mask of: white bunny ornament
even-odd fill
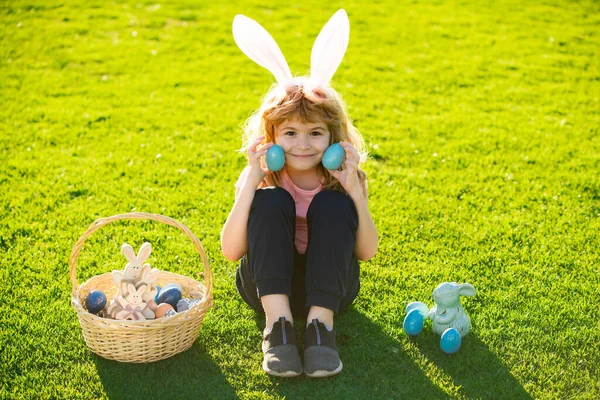
[[[147,286],[142,284],[138,289],[133,284],[129,283],[127,286],[127,293],[122,295],[118,293],[111,303],[107,311],[114,319],[121,320],[145,320],[146,318],[143,312],[146,308],[147,305],[143,298],[144,293],[146,292]]]
[[[342,61],[348,45],[350,28],[348,17],[344,9],[339,9],[331,18],[322,29],[313,46],[311,56],[311,72],[307,82],[302,79],[294,79],[286,60],[273,37],[257,22],[243,15],[236,15],[233,22],[233,35],[236,43],[243,53],[259,65],[270,71],[274,76],[279,84],[283,86],[299,83],[315,87],[326,87]]]
[[[125,243],[122,246],[121,250],[122,252],[129,262],[128,263],[123,271],[115,270],[112,273],[113,278],[118,286],[121,287],[121,281],[125,280],[133,283],[141,276],[143,267],[150,264],[143,265],[150,255],[152,250],[150,243],[146,242],[142,244],[137,255],[135,253],[134,249],[129,244]]]
[[[474,296],[476,293],[475,288],[469,283],[458,284],[455,282],[444,282],[437,287],[433,292],[433,297],[435,304],[429,312],[429,317],[433,322],[433,331],[439,335],[443,334],[445,330],[452,327],[457,329],[462,338],[469,333],[471,325],[469,316],[466,313],[460,302],[460,296]]]

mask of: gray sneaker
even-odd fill
[[[272,330],[264,336],[262,347],[264,357],[262,367],[267,374],[280,377],[294,377],[303,373],[302,365],[296,341],[297,340],[296,331],[290,322],[281,317],[273,326]]]
[[[311,324],[307,328],[304,335],[304,371],[307,376],[315,378],[320,377],[326,377],[338,374],[342,370],[343,365],[340,359],[335,340],[335,330],[329,331],[324,324],[315,319],[313,319]]]

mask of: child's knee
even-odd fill
[[[356,215],[356,210],[353,202],[351,198],[345,194],[341,192],[333,190],[326,190],[318,193],[313,199],[309,207],[308,214],[336,218],[347,216],[352,216]]]
[[[264,213],[262,212],[270,213],[274,211],[282,211],[294,212],[295,208],[295,203],[291,195],[284,189],[280,187],[268,187],[268,188],[257,189],[252,205],[252,211]]]

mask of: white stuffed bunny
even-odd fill
[[[454,283],[444,282],[437,287],[433,292],[433,296],[435,305],[429,312],[429,317],[433,322],[433,331],[440,335],[447,329],[453,327],[457,329],[462,337],[468,334],[471,326],[469,317],[460,303],[460,296],[474,296],[476,292],[473,286],[467,283],[460,284]]]
[[[236,15],[233,22],[233,35],[236,43],[243,53],[255,62],[272,73],[280,85],[297,84],[298,80],[293,78],[286,60],[273,37],[257,22],[243,15]],[[328,85],[330,80],[339,66],[348,47],[350,27],[348,17],[344,9],[339,9],[330,19],[322,29],[313,45],[311,56],[311,73],[306,84],[315,87],[324,87]]]
[[[116,270],[112,272],[112,275],[119,288],[122,280],[124,280],[132,282],[139,278],[142,272],[143,267],[150,264],[141,265],[147,260],[151,253],[152,249],[150,243],[146,242],[141,245],[137,257],[132,247],[128,244],[124,243],[121,249],[122,252],[129,262],[123,271]]]

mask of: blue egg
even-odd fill
[[[412,309],[406,316],[404,320],[403,327],[404,331],[410,336],[415,336],[419,334],[422,330],[424,325],[424,319],[419,310],[417,309]]]
[[[93,314],[96,314],[103,310],[107,303],[107,299],[105,294],[99,290],[92,290],[86,299],[85,304],[88,311]]]
[[[405,311],[408,313],[414,309],[418,309],[425,321],[428,317],[429,309],[426,304],[425,304],[421,302],[410,302],[406,307]]]
[[[161,286],[155,286],[155,288],[157,291],[157,293],[154,299],[154,301],[158,304],[159,304],[158,301],[158,297],[160,293],[161,289]]]
[[[328,148],[323,155],[322,159],[322,163],[325,168],[329,170],[337,170],[341,166],[345,156],[345,152],[343,147],[339,143],[335,143],[328,147]]]
[[[175,308],[177,304],[182,297],[182,293],[180,289],[176,287],[172,286],[173,287],[166,287],[162,288],[158,296],[156,303],[158,304],[165,303],[169,304]]]
[[[448,354],[452,354],[457,352],[460,348],[462,340],[460,333],[456,328],[448,328],[442,333],[440,340],[440,346],[443,351]]]
[[[265,155],[265,161],[268,169],[272,171],[276,172],[282,169],[284,165],[285,161],[285,157],[283,149],[279,145],[275,144],[270,148],[267,151]]]

